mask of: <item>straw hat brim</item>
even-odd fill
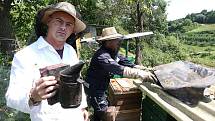
[[[115,34],[103,37],[97,39],[97,41],[104,41],[116,39],[120,39],[124,37],[123,36],[122,34],[117,34],[119,33]]]
[[[42,19],[42,21],[44,24],[48,24],[47,23],[49,16],[55,12],[64,12],[72,16],[75,20],[74,32],[77,33],[81,32],[81,31],[85,30],[86,26],[83,22],[76,17],[73,13],[60,9],[54,8],[50,8],[46,10]]]

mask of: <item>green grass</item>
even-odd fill
[[[184,44],[183,47],[184,45],[185,50],[184,50],[186,54],[187,52],[188,56],[187,60],[192,62],[207,66],[211,67],[215,67],[215,47],[213,46],[208,46],[204,47],[189,45]]]
[[[206,46],[202,46],[201,47],[201,42],[197,41],[193,41],[198,44],[193,44],[187,45],[189,44],[183,44],[184,49],[185,47],[184,51],[188,56],[187,60],[195,63],[211,67],[215,67],[215,46],[211,44],[206,44],[209,42],[204,43],[204,41],[202,44]],[[215,34],[215,24],[201,24],[199,27],[188,32],[187,33],[195,35],[196,34],[199,36],[197,37],[202,37],[207,35],[208,37],[213,38]],[[213,41],[212,42],[213,44]]]
[[[206,31],[215,31],[215,24],[201,24],[199,27],[188,32],[186,33],[196,33]]]
[[[8,107],[6,106],[6,102],[5,95],[9,82],[10,66],[0,66],[0,121],[30,121],[29,115],[16,110]]]

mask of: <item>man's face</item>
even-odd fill
[[[113,40],[107,41],[107,44],[108,48],[109,48],[114,51],[116,52],[120,50],[119,49],[121,45],[121,40],[119,39],[115,39]]]
[[[56,12],[51,15],[49,20],[47,24],[48,26],[48,30],[47,39],[51,39],[49,40],[54,41],[65,42],[68,37],[72,34],[74,30],[74,26],[75,20],[73,17],[68,14],[64,12]]]

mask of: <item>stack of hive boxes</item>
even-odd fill
[[[108,98],[110,102],[110,106],[114,106],[115,108],[114,112],[112,113],[115,113],[115,120],[118,121],[140,121],[141,113],[141,108],[142,94],[140,90],[133,84],[133,80],[135,79],[121,78],[117,78],[115,79],[111,79],[110,82],[109,89]]]

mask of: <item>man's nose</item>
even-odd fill
[[[60,27],[62,30],[66,30],[66,22],[63,22]]]

